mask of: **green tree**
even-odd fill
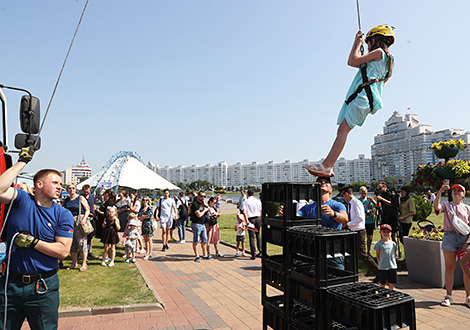
[[[80,183],[88,179],[90,177],[85,176],[83,178],[82,176],[79,180],[79,184]]]
[[[395,177],[389,176],[384,179],[384,180],[386,183],[388,188],[396,188],[397,186],[397,178]]]
[[[367,187],[368,186],[367,182],[363,182],[359,180],[357,181],[356,181],[352,183],[353,187],[353,191],[359,191],[359,189],[362,185],[363,186]]]
[[[421,196],[417,194],[413,194],[412,197],[414,200],[416,208],[416,215],[412,216],[414,221],[424,220],[430,215],[432,211],[432,207],[431,203],[426,200]]]
[[[376,180],[370,182],[370,184],[369,191],[374,192],[376,190],[379,183],[379,181],[374,181]]]

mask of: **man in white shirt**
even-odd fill
[[[376,275],[376,279],[380,278],[379,277],[379,271],[376,263],[372,257],[366,252],[366,246],[365,239],[366,235],[365,226],[365,211],[363,203],[356,198],[353,194],[352,189],[352,184],[343,188],[339,189],[339,191],[344,199],[350,204],[349,213],[349,220],[346,226],[343,226],[343,228],[347,226],[351,231],[357,232],[357,246],[359,259],[361,259],[368,268]]]
[[[252,257],[250,259],[255,260],[256,256],[261,257],[261,240],[260,236],[261,222],[261,212],[262,206],[260,200],[254,197],[254,190],[249,188],[248,193],[248,197],[243,203],[240,207],[249,223],[247,227],[249,231],[250,248]],[[256,254],[255,240],[255,235],[259,252],[260,253]]]

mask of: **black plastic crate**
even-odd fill
[[[262,228],[261,237],[262,235],[262,240],[266,242],[266,243],[270,243],[275,245],[282,246],[286,243],[286,239],[287,233],[286,228],[279,227],[266,224],[263,224]]]
[[[332,228],[313,225],[315,226],[309,226],[293,227],[287,228],[288,236],[288,244],[290,252],[297,253],[313,257],[317,257],[325,258],[353,256],[357,255],[356,246],[356,237],[357,233],[353,231],[336,229]]]
[[[267,330],[269,326],[270,329],[277,330],[288,329],[288,322],[285,318],[278,314],[266,308],[263,308],[263,329]]]
[[[346,270],[341,270],[326,266],[326,277],[322,278],[317,273],[315,264],[301,264],[293,267],[289,273],[290,276],[295,279],[302,283],[304,283],[314,287],[321,288],[327,288],[333,286],[345,284],[354,283],[358,281],[358,273]]]
[[[317,287],[326,287],[333,285],[355,282],[357,281],[357,254],[356,247],[357,243],[356,238],[357,233],[349,230],[341,230],[319,226],[304,226],[302,227],[292,227],[287,229],[287,243],[284,247],[284,253],[287,253],[288,258],[288,262],[296,258],[303,256],[312,259],[315,268],[299,268],[293,276],[306,277],[311,277],[311,284]],[[328,259],[333,258],[343,258],[348,256],[351,267],[350,271],[334,270],[328,266]]]
[[[262,221],[263,221],[263,224],[267,224],[274,227],[278,227],[283,228],[299,226],[316,225],[321,225],[321,219],[316,219],[304,217],[296,216],[291,219],[284,219],[284,218],[280,216],[275,216],[277,217],[264,217]]]
[[[267,212],[269,203],[279,203],[283,205],[284,209],[283,216],[279,218],[278,225],[288,226],[297,224],[295,220],[301,220],[301,218],[297,216],[297,203],[311,203],[315,202],[320,205],[320,185],[316,183],[264,183],[262,186],[262,204],[263,210],[262,215],[263,219],[269,216],[276,216],[272,214],[268,215]],[[321,214],[319,209],[316,216],[314,219],[321,219]]]
[[[289,324],[289,330],[315,330],[319,329],[318,327],[315,309],[295,301],[293,309],[293,313],[289,316],[288,320]],[[325,319],[326,325],[324,328],[330,327],[331,330],[357,330],[357,328],[348,326],[334,320],[329,319],[329,321]]]
[[[289,276],[287,277],[286,286],[287,284],[286,295],[287,299],[286,304],[288,310],[292,311],[294,306],[296,302],[306,305],[312,308],[316,308],[318,310],[325,308],[325,303],[327,299],[328,292],[323,288],[316,288],[312,286],[305,283],[302,283],[293,278]]]
[[[262,302],[263,307],[271,312],[276,314],[283,318],[286,318],[285,307],[285,296],[283,295],[278,295],[274,296],[268,297],[263,297]]]
[[[270,256],[262,259],[262,282],[270,285],[275,288],[284,292],[286,282],[287,270],[284,260],[284,255],[273,255],[275,256]]]
[[[409,326],[411,330],[416,329],[415,306],[414,298],[407,294],[397,291],[386,289],[370,283],[356,283],[352,284],[328,288],[329,302],[332,318],[346,324],[357,327],[358,329],[371,330],[383,329],[392,330],[403,328]]]

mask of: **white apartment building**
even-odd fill
[[[82,161],[79,165],[68,167],[63,171],[61,171],[62,176],[65,184],[74,183],[78,184],[79,183],[81,178],[86,177],[91,177],[91,173],[92,171],[90,167],[85,163],[85,160],[83,156]]]
[[[215,165],[207,164],[204,166],[193,165],[190,167],[179,166],[174,168],[168,166],[162,167],[149,161],[148,167],[172,183],[177,184],[181,182],[187,184],[199,180],[210,181],[213,185],[226,187],[259,186],[265,182],[314,182],[316,178],[308,173],[303,167],[312,163],[307,159],[294,163],[289,160],[279,163],[272,161],[262,164],[255,162],[248,164],[238,163],[229,166],[224,160]],[[351,160],[340,159],[335,166],[335,171],[336,175],[332,179],[332,183],[343,182],[348,184],[358,180],[366,182],[370,182],[371,165],[371,159],[366,159],[364,155],[359,155],[359,159]]]
[[[434,154],[430,148],[431,144],[442,140],[459,139],[463,139],[467,145],[470,137],[470,132],[465,132],[461,129],[449,129],[433,132],[431,126],[427,124],[420,124],[418,114],[407,114],[403,117],[396,110],[391,117],[386,121],[383,130],[383,134],[378,134],[374,139],[374,143],[371,147],[372,169],[372,180],[381,180],[389,176],[396,177],[400,186],[404,182],[412,180],[412,174],[420,164],[434,164],[440,161]],[[460,152],[457,157],[461,159],[469,160],[469,151],[465,150],[464,152]]]

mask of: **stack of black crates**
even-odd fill
[[[359,329],[397,329],[405,327],[416,328],[413,297],[403,293],[382,288],[374,284],[358,282],[356,232],[322,227],[320,209],[313,218],[299,217],[297,211],[298,203],[315,203],[320,206],[320,185],[309,183],[264,183],[262,191],[262,283],[263,329],[318,329],[322,330]],[[349,270],[339,270],[328,266],[328,261],[334,258],[347,258],[350,265]],[[268,243],[279,246],[282,253],[269,254]],[[283,215],[268,214],[270,210],[275,213],[280,204],[283,208]]]

